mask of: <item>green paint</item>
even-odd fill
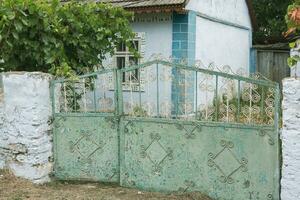
[[[267,80],[259,80],[177,64],[156,60],[142,65],[113,70],[114,98],[115,108],[114,112],[97,112],[97,110],[90,112],[80,112],[66,113],[56,108],[55,86],[70,80],[56,80],[51,83],[51,93],[54,122],[54,147],[55,175],[58,179],[67,180],[83,180],[119,183],[123,186],[153,191],[170,192],[190,192],[197,191],[207,194],[215,199],[230,199],[234,200],[249,199],[260,199],[279,200],[279,147],[278,128],[280,100],[279,85]],[[159,67],[162,65],[174,68],[175,71],[186,70],[196,73],[196,81],[200,78],[202,74],[208,74],[216,77],[215,86],[215,98],[218,99],[218,89],[221,84],[221,77],[237,81],[238,88],[237,109],[237,121],[228,123],[219,121],[219,105],[216,104],[215,120],[209,122],[199,120],[195,112],[196,120],[181,120],[178,115],[179,105],[175,105],[176,119],[159,117],[132,117],[124,115],[122,73],[144,68],[152,65],[156,66],[156,90],[157,115],[163,112],[158,108],[163,95],[159,93]],[[241,123],[242,111],[241,99],[243,87],[241,81],[258,85],[263,88],[263,102],[266,98],[268,89],[274,90],[274,124],[269,124],[264,121],[260,124],[251,123],[245,124]],[[111,69],[82,76],[80,78],[93,78],[100,74],[111,73]],[[139,94],[135,97],[141,106],[141,89],[139,85]],[[96,94],[95,88],[92,94]],[[175,82],[179,84],[178,78]]]
[[[123,133],[124,142],[121,151],[125,152],[121,170],[121,185],[127,187],[137,188],[150,191],[171,192],[189,192],[198,191],[208,195],[215,199],[232,199],[236,200],[249,199],[252,193],[258,194],[259,199],[268,199],[272,195],[273,199],[278,199],[278,180],[279,182],[277,155],[278,144],[270,141],[277,141],[277,132],[272,130],[264,130],[263,135],[260,129],[250,129],[228,128],[220,126],[211,127],[201,123],[187,124],[183,123],[179,124],[175,122],[165,123],[158,120],[150,122],[145,122],[137,120],[127,120],[126,118],[122,120],[121,126],[126,127],[130,131]]]
[[[54,169],[56,177],[62,180],[84,180],[93,181],[114,182],[118,182],[119,178],[118,149],[118,131],[117,133],[118,124],[115,117],[111,116],[112,117],[56,117],[54,122],[55,150],[55,167]]]

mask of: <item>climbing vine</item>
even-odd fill
[[[300,41],[298,37],[300,28],[300,0],[295,0],[293,4],[288,7],[288,9],[286,17],[286,21],[288,26],[288,30],[285,34],[286,37],[294,37],[293,42],[290,43],[290,46],[292,49],[297,48],[299,47]],[[288,61],[289,66],[293,67],[294,66],[300,61],[300,56],[298,55],[294,55],[289,58]]]
[[[113,7],[107,4],[89,2],[85,3],[77,1],[64,2],[57,0],[48,1],[42,0],[0,0],[0,71],[37,71],[48,72],[58,76],[63,76],[70,77],[92,71],[101,66],[102,61],[106,55],[114,53],[114,47],[122,42],[129,42],[134,36],[130,26],[130,22],[132,14],[120,8]]]

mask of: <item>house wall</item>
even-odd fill
[[[211,17],[238,24],[242,26],[249,27],[247,28],[251,29],[251,21],[247,5],[245,0],[190,0],[187,6],[187,10],[192,10]]]
[[[230,66],[234,72],[241,68],[248,72],[249,67],[250,49],[251,44],[249,38],[251,36],[249,31],[230,26],[215,22],[199,17],[197,17],[196,42],[196,60],[200,60],[205,66],[209,66],[210,63],[213,63],[220,68],[226,65]]]
[[[250,17],[246,1],[242,0],[190,0],[186,8],[197,13],[196,24],[196,50],[195,54],[196,64],[200,67],[208,68],[208,66],[215,66],[210,69],[223,71],[229,73],[242,73],[246,76],[249,72],[250,66],[250,51],[252,44],[252,34]],[[198,101],[201,105],[198,104],[198,108],[202,109],[211,103],[215,92],[211,90],[200,90],[198,93]],[[205,76],[199,76],[198,82],[199,87],[203,86],[203,81],[208,83],[204,88],[210,87],[215,88],[215,80],[213,77],[212,81],[207,82]],[[220,94],[226,90],[219,88]],[[224,69],[230,66],[231,70],[227,71]],[[220,82],[219,87],[223,84]],[[233,90],[237,90],[236,86]]]
[[[132,24],[133,32],[140,32],[145,33],[145,44],[144,61],[149,60],[153,54],[161,54],[163,57],[168,58],[172,55],[172,14],[160,13],[162,14],[142,14],[135,16],[135,20]]]
[[[134,32],[139,33],[143,35],[141,50],[141,57],[142,55],[141,63],[142,63],[156,59],[169,59],[172,57],[173,25],[173,18],[172,13],[163,13],[159,14],[155,13],[156,14],[140,14],[135,16],[135,20],[132,23],[132,28]],[[142,74],[142,82],[144,82],[144,86],[142,90],[141,99],[143,109],[148,111],[152,115],[156,115],[157,99],[156,90],[157,92],[157,80],[150,77],[157,77],[156,64],[151,66],[146,68]],[[171,77],[171,71],[169,67],[159,66],[159,73],[158,71],[159,79],[158,81],[159,85],[159,91],[160,95],[159,100],[163,105],[170,104],[171,100],[171,86],[172,84],[170,80],[166,81],[163,77]],[[139,105],[139,92],[135,91],[123,90],[123,99],[126,113],[130,112],[132,107],[131,102],[133,100],[134,107]],[[113,58],[109,58],[103,63],[106,63],[115,68]],[[106,96],[113,99],[114,91],[107,91]],[[103,93],[97,94],[97,99],[103,98]]]

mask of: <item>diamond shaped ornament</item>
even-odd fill
[[[168,154],[167,153],[161,145],[156,141],[154,141],[147,150],[146,152],[148,156],[155,165],[159,164]]]
[[[231,150],[225,149],[222,153],[218,155],[218,156],[214,161],[217,166],[221,169],[225,176],[228,176],[241,166],[241,165],[235,158],[230,151]]]

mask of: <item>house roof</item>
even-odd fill
[[[253,48],[259,50],[281,50],[289,52],[290,50],[289,44],[287,43],[275,43],[275,44],[259,45],[253,45]]]
[[[119,6],[131,11],[138,12],[136,13],[143,12],[161,12],[172,11],[183,12],[185,11],[185,7],[189,0],[96,0],[97,2],[106,3],[111,3],[112,5]],[[255,13],[253,7],[252,0],[246,0],[253,29],[257,28],[256,27],[256,20]]]
[[[146,12],[167,11],[183,11],[188,1],[189,0],[96,0],[97,2],[106,3],[110,3],[113,5],[122,7],[128,10],[134,11],[137,12]]]
[[[92,0],[90,1],[95,1],[101,3],[109,3],[115,6],[117,6],[125,8],[126,10],[133,11],[137,13],[141,13],[162,12],[170,12],[174,11],[179,12],[186,12],[185,8],[189,0]],[[253,29],[256,29],[257,27],[255,12],[254,12],[252,0],[245,0],[247,4],[249,13],[250,16]],[[64,2],[68,2],[70,0],[61,0]]]

